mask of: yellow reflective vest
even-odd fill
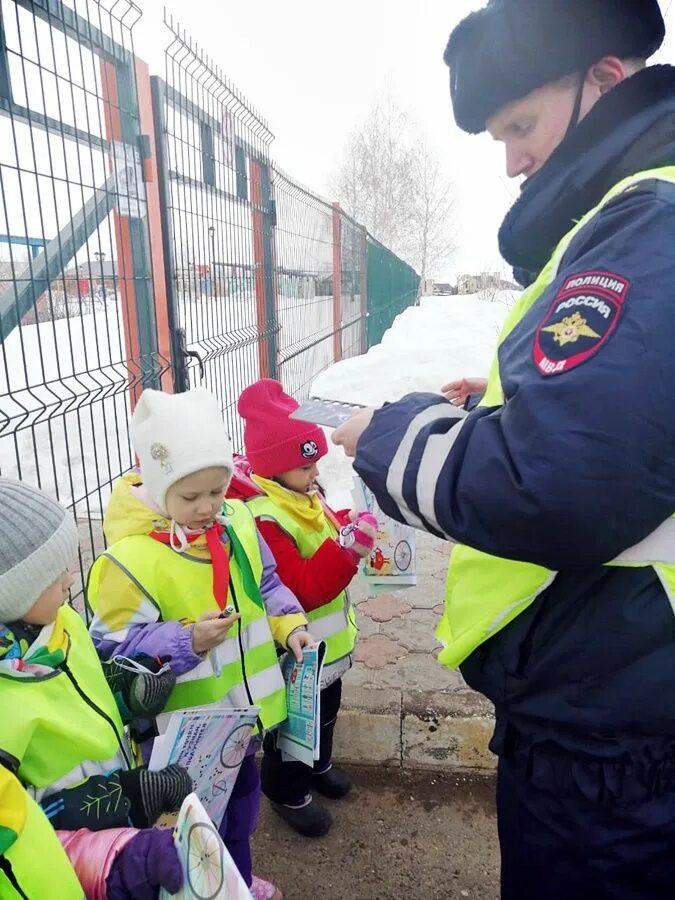
[[[0,765],[0,900],[84,900],[84,892],[56,833],[43,812],[34,800],[29,796],[16,777]]]
[[[452,552],[446,587],[445,610],[435,633],[444,646],[438,661],[450,668],[456,668],[479,646],[510,623],[553,583],[557,573],[537,565],[500,558],[459,544]],[[521,296],[507,318],[500,337],[500,345],[555,279],[564,256],[573,239],[597,216],[606,204],[641,181],[658,179],[675,184],[675,167],[670,166],[638,173],[621,181],[563,238],[537,279]],[[646,539],[607,564],[623,566],[653,566],[675,609],[675,517],[665,523]],[[505,404],[497,354],[495,356],[481,406],[498,407]]]
[[[131,756],[118,708],[106,680],[97,654],[85,625],[76,611],[66,605],[59,610],[57,623],[63,626],[67,641],[65,662],[47,675],[37,676],[20,672],[0,675],[0,692],[3,714],[0,718],[0,746],[19,761],[18,775],[23,783],[32,787],[38,800],[58,790],[72,786],[93,775],[104,774],[131,767]]]
[[[205,655],[201,665],[179,676],[165,708],[165,712],[216,703],[235,708],[253,705],[260,707],[260,718],[265,729],[274,727],[287,718],[285,686],[277,660],[277,654],[259,588],[263,567],[254,519],[242,501],[227,501],[228,520],[239,538],[245,555],[244,571],[232,555],[230,561],[230,588],[227,601],[241,616],[222,643]],[[102,560],[107,559],[128,575],[141,589],[145,598],[155,606],[162,620],[197,620],[205,612],[218,609],[213,593],[212,567],[209,561],[191,555],[189,549],[181,553],[147,535],[131,535],[116,542],[98,558],[91,569],[87,590],[87,600],[95,612],[98,604]]]
[[[330,602],[312,611],[306,613],[312,635],[326,643],[326,652],[324,660],[324,674],[328,674],[331,666],[335,665],[348,658],[354,649],[358,632],[354,613],[346,589]],[[301,557],[307,559],[314,555],[323,543],[328,539],[335,539],[339,534],[328,518],[324,516],[324,525],[322,531],[307,531],[288,511],[280,509],[271,498],[265,495],[259,495],[247,501],[248,507],[255,517],[273,521],[293,540]]]

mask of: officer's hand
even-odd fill
[[[457,380],[443,385],[440,392],[454,405],[462,408],[471,394],[483,394],[487,388],[487,379],[480,377],[474,377]]]
[[[333,433],[332,440],[335,445],[342,446],[347,456],[352,457],[356,456],[356,450],[358,442],[362,434],[370,424],[375,410],[372,408],[366,408],[357,412]]]
[[[212,610],[203,614],[193,627],[192,642],[193,649],[196,654],[202,654],[208,652],[226,639],[229,630],[240,617],[238,612],[225,618],[220,618],[220,613]]]

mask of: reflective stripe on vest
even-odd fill
[[[0,766],[0,853],[5,861],[4,868],[9,867],[9,871],[0,870],[0,899],[7,900],[26,897],[30,900],[84,900],[84,892],[55,831],[41,809],[27,793],[15,776]]]
[[[353,652],[358,632],[354,613],[346,589],[331,601],[310,612],[306,613],[312,635],[323,640],[326,644],[324,668],[345,659]],[[260,495],[246,502],[256,519],[271,520],[280,527],[295,544],[301,557],[305,559],[311,558],[327,539],[335,539],[338,535],[337,529],[333,526],[328,516],[324,516],[324,525],[321,531],[309,531],[288,513],[277,506],[272,499],[265,495]]]
[[[511,622],[551,585],[558,573],[533,564],[499,558],[459,544],[452,552],[447,581],[445,610],[435,634],[444,646],[438,661],[451,668],[458,666],[479,646]],[[605,205],[625,191],[645,180],[661,180],[675,184],[675,167],[671,166],[638,173],[620,182],[562,239],[536,281],[524,292],[507,317],[499,341],[500,345],[555,279],[566,251],[577,234],[599,214]],[[643,541],[621,554],[607,565],[630,566],[653,566],[675,611],[675,522],[669,519]],[[498,354],[494,356],[486,392],[480,405],[487,407],[503,406],[504,401]]]
[[[273,728],[287,717],[285,686],[278,663],[276,650],[264,607],[248,596],[239,566],[231,559],[228,601],[241,615],[240,621],[231,628],[225,641],[208,653],[196,668],[180,676],[165,707],[165,712],[214,703],[235,707],[247,706],[252,703],[260,707],[260,718],[265,728]],[[120,540],[107,550],[92,567],[88,587],[88,600],[93,609],[97,609],[102,561],[106,559],[116,565],[136,583],[143,595],[157,610],[162,621],[181,620],[195,621],[205,612],[218,609],[213,593],[213,572],[209,560],[191,556],[189,550],[180,553],[148,536],[134,535]],[[245,505],[239,501],[228,501],[228,517],[240,540],[257,583],[261,581],[263,568],[255,522]]]
[[[65,670],[57,669],[51,674],[41,677],[0,677],[5,725],[0,726],[0,746],[21,761],[18,773],[22,782],[31,787],[39,797],[77,783],[87,775],[106,774],[119,769],[127,769],[131,756],[116,702],[105,679],[99,659],[85,625],[76,611],[66,605],[59,610],[59,618],[69,638],[65,665],[77,684],[76,688]]]

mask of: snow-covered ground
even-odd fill
[[[328,399],[377,406],[415,391],[438,392],[445,382],[469,376],[487,376],[503,321],[513,300],[513,294],[506,292],[499,296],[497,302],[488,302],[473,296],[423,297],[419,307],[409,308],[399,315],[380,343],[363,355],[337,363],[320,375],[313,383],[311,395]],[[334,506],[343,507],[350,505],[352,466],[341,450],[330,443],[328,430],[330,452],[320,465],[321,479],[327,490],[329,499]]]

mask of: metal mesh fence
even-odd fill
[[[202,383],[218,395],[235,445],[241,442],[241,425],[236,413],[236,399],[243,388],[259,378],[265,367],[268,341],[274,331],[274,322],[260,330],[261,304],[271,289],[271,275],[263,271],[262,248],[256,245],[258,218],[269,217],[270,191],[263,181],[271,135],[263,119],[251,109],[211,61],[190,44],[183,31],[170,19],[166,20],[173,39],[166,53],[166,82],[155,86],[162,100],[167,213],[172,253],[171,283],[179,354],[186,350],[187,376],[180,388]]]
[[[363,227],[341,212],[340,217],[341,244],[340,251],[341,285],[341,357],[347,358],[359,355],[367,350],[366,333],[367,305],[367,292],[365,262],[365,249],[366,233]]]
[[[270,157],[271,132],[264,120],[169,18],[165,78],[152,77],[133,51],[133,30],[141,12],[132,0],[0,0],[0,473],[37,484],[76,512],[82,539],[78,600],[89,563],[102,546],[100,520],[114,482],[135,464],[129,441],[130,412],[144,387],[181,391],[202,383],[218,396],[236,448],[243,442],[235,404],[242,388],[263,376],[278,377],[289,392],[302,399],[318,374],[335,361],[361,353],[378,340],[395,315],[415,300],[419,280],[412,269],[368,236],[362,226],[273,166]]]
[[[296,183],[279,170],[275,168],[274,181],[277,217],[276,228],[276,252],[278,296],[277,311],[279,326],[279,377],[287,391],[300,398],[306,398],[314,378],[334,361],[333,246],[333,211],[331,206]]]
[[[416,303],[420,284],[420,277],[414,269],[377,241],[368,236],[366,252],[367,266],[368,304],[367,337],[369,347],[381,342],[385,332],[392,324],[395,318],[408,307]]]
[[[170,361],[158,358],[154,341],[147,358],[130,355],[125,335],[139,330],[127,298],[137,293],[152,303],[152,277],[143,257],[148,239],[142,218],[124,223],[137,247],[135,255],[120,256],[120,209],[145,204],[137,146],[139,127],[132,35],[140,11],[130,0],[111,3],[88,1],[86,21],[71,6],[52,0],[0,0],[0,472],[38,485],[74,509],[82,534],[81,567],[85,572],[92,554],[100,545],[100,529],[93,523],[100,515],[113,481],[133,464],[128,439],[129,394],[136,384],[156,383]]]

